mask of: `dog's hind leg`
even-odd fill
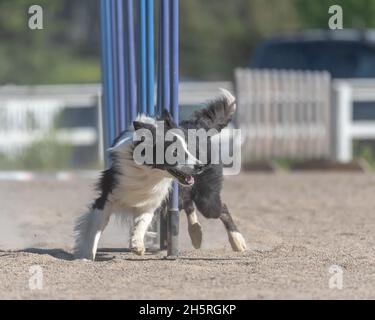
[[[192,201],[188,204],[184,204],[184,209],[186,213],[187,217],[188,225],[188,229],[189,235],[191,239],[192,244],[195,249],[199,249],[201,247],[202,239],[202,228],[200,223],[199,223],[197,215],[193,202]]]
[[[153,213],[142,213],[144,214],[137,215],[134,220],[134,226],[130,241],[130,248],[132,252],[139,255],[143,255],[145,251],[144,240],[146,232],[151,222],[153,217]]]
[[[102,233],[104,229],[108,223],[111,213],[110,209],[107,205],[101,210],[93,206],[90,210],[77,219],[74,230],[75,236],[74,256],[78,259],[83,259],[94,260],[96,253],[99,240]]]
[[[244,238],[240,232],[239,231],[232,218],[226,205],[224,203],[222,206],[221,214],[219,218],[223,223],[226,229],[228,236],[229,241],[234,252],[235,251],[241,252],[246,250],[246,242]]]
[[[202,239],[202,228],[200,223],[199,223],[196,211],[193,200],[193,193],[191,189],[184,188],[180,188],[179,195],[179,209],[185,211],[187,217],[188,227],[188,231],[192,244],[195,249],[199,249],[201,247]]]
[[[215,219],[219,218],[223,223],[226,229],[228,236],[229,241],[233,251],[237,251],[240,252],[246,250],[246,243],[241,233],[240,233],[231,216],[226,205],[221,203],[221,198],[219,192],[211,192],[203,196],[201,195],[195,197],[195,202],[197,209],[201,212],[204,217],[211,219]]]

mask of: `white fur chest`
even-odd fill
[[[163,171],[157,169],[153,169],[147,166],[137,165],[133,160],[131,136],[126,135],[121,141],[112,148],[112,152],[116,154],[117,163],[115,168],[119,171],[116,175],[116,184],[114,189],[109,197],[109,200],[114,209],[126,213],[153,213],[159,207],[161,203],[168,195],[173,180]]]
[[[161,203],[168,195],[171,185],[172,179],[163,177],[157,180],[153,177],[146,175],[140,175],[138,179],[131,179],[125,176],[122,176],[113,194],[113,204],[125,211],[129,211],[133,213],[143,213],[147,212],[152,213],[159,207]]]
[[[164,172],[156,169],[152,169],[145,166],[137,166],[132,160],[126,159],[121,159],[120,173],[117,178],[118,180],[110,199],[114,207],[129,213],[143,213],[147,212],[152,213],[159,207],[161,203],[168,195],[172,182],[172,178],[166,177]]]

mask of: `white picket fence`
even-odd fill
[[[333,133],[332,137],[334,142],[333,154],[338,161],[345,162],[351,161],[353,158],[353,142],[356,140],[375,140],[375,120],[371,119],[361,120],[353,120],[353,111],[354,103],[359,102],[370,102],[375,103],[375,81],[372,79],[347,79],[345,80],[335,80],[333,83],[333,112],[334,116],[333,127]]]
[[[97,106],[100,99],[100,87],[93,85],[73,86],[8,86],[0,87],[0,152],[6,154],[15,154],[34,141],[44,137],[49,133],[52,128],[56,116],[65,108],[90,107]],[[97,144],[99,139],[96,127],[76,127],[78,128],[60,129],[56,131],[56,139],[60,142],[67,143],[76,146],[88,146]]]
[[[58,141],[78,147],[85,146],[98,146],[98,158],[103,163],[103,152],[101,116],[102,112],[101,99],[101,84],[91,84],[89,85],[49,85],[27,86],[0,86],[0,154],[15,155],[33,142],[48,135],[55,119],[61,111],[67,108],[97,108],[98,122],[84,127],[62,128],[54,130]],[[182,82],[180,86],[180,104],[183,106],[181,116],[186,116],[192,112],[191,106],[197,106],[219,94],[219,88],[233,90],[232,82]]]
[[[340,80],[332,80],[327,72],[318,72],[282,71],[238,69],[235,73],[235,85],[230,82],[183,82],[180,87],[180,103],[183,107],[181,114],[186,115],[192,112],[191,106],[197,105],[217,95],[220,87],[233,91],[235,87],[238,105],[234,124],[241,129],[243,163],[280,158],[303,159],[330,158],[345,162],[352,160],[353,140],[368,139],[375,139],[375,121],[369,120],[353,121],[353,106],[355,102],[375,102],[375,83],[374,79]],[[99,158],[102,159],[102,129],[100,124],[101,104],[101,85],[69,85],[67,86],[10,86],[0,87],[0,153],[13,154],[37,139],[48,134],[54,118],[62,109],[80,106],[97,107],[99,115],[98,123],[94,123],[89,127],[60,128],[57,133],[57,139],[78,146],[97,145]]]
[[[331,79],[329,73],[324,72],[283,71],[241,69],[236,69],[235,74],[235,83],[238,106],[235,118],[236,126],[241,129],[242,143],[242,162],[245,163],[276,158],[313,159],[326,158],[330,156],[331,142],[330,135]]]

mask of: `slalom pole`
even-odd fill
[[[169,0],[169,7],[170,19],[169,24],[170,36],[170,53],[171,51],[170,60],[170,78],[171,84],[170,88],[171,104],[171,111],[175,121],[179,123],[179,0]],[[171,258],[177,257],[179,252],[179,193],[177,182],[173,182],[173,186],[168,215],[168,251],[167,255]]]

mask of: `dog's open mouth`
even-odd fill
[[[193,185],[195,181],[193,176],[182,172],[174,169],[168,169],[168,172],[176,178],[180,184],[187,186],[191,186]]]

